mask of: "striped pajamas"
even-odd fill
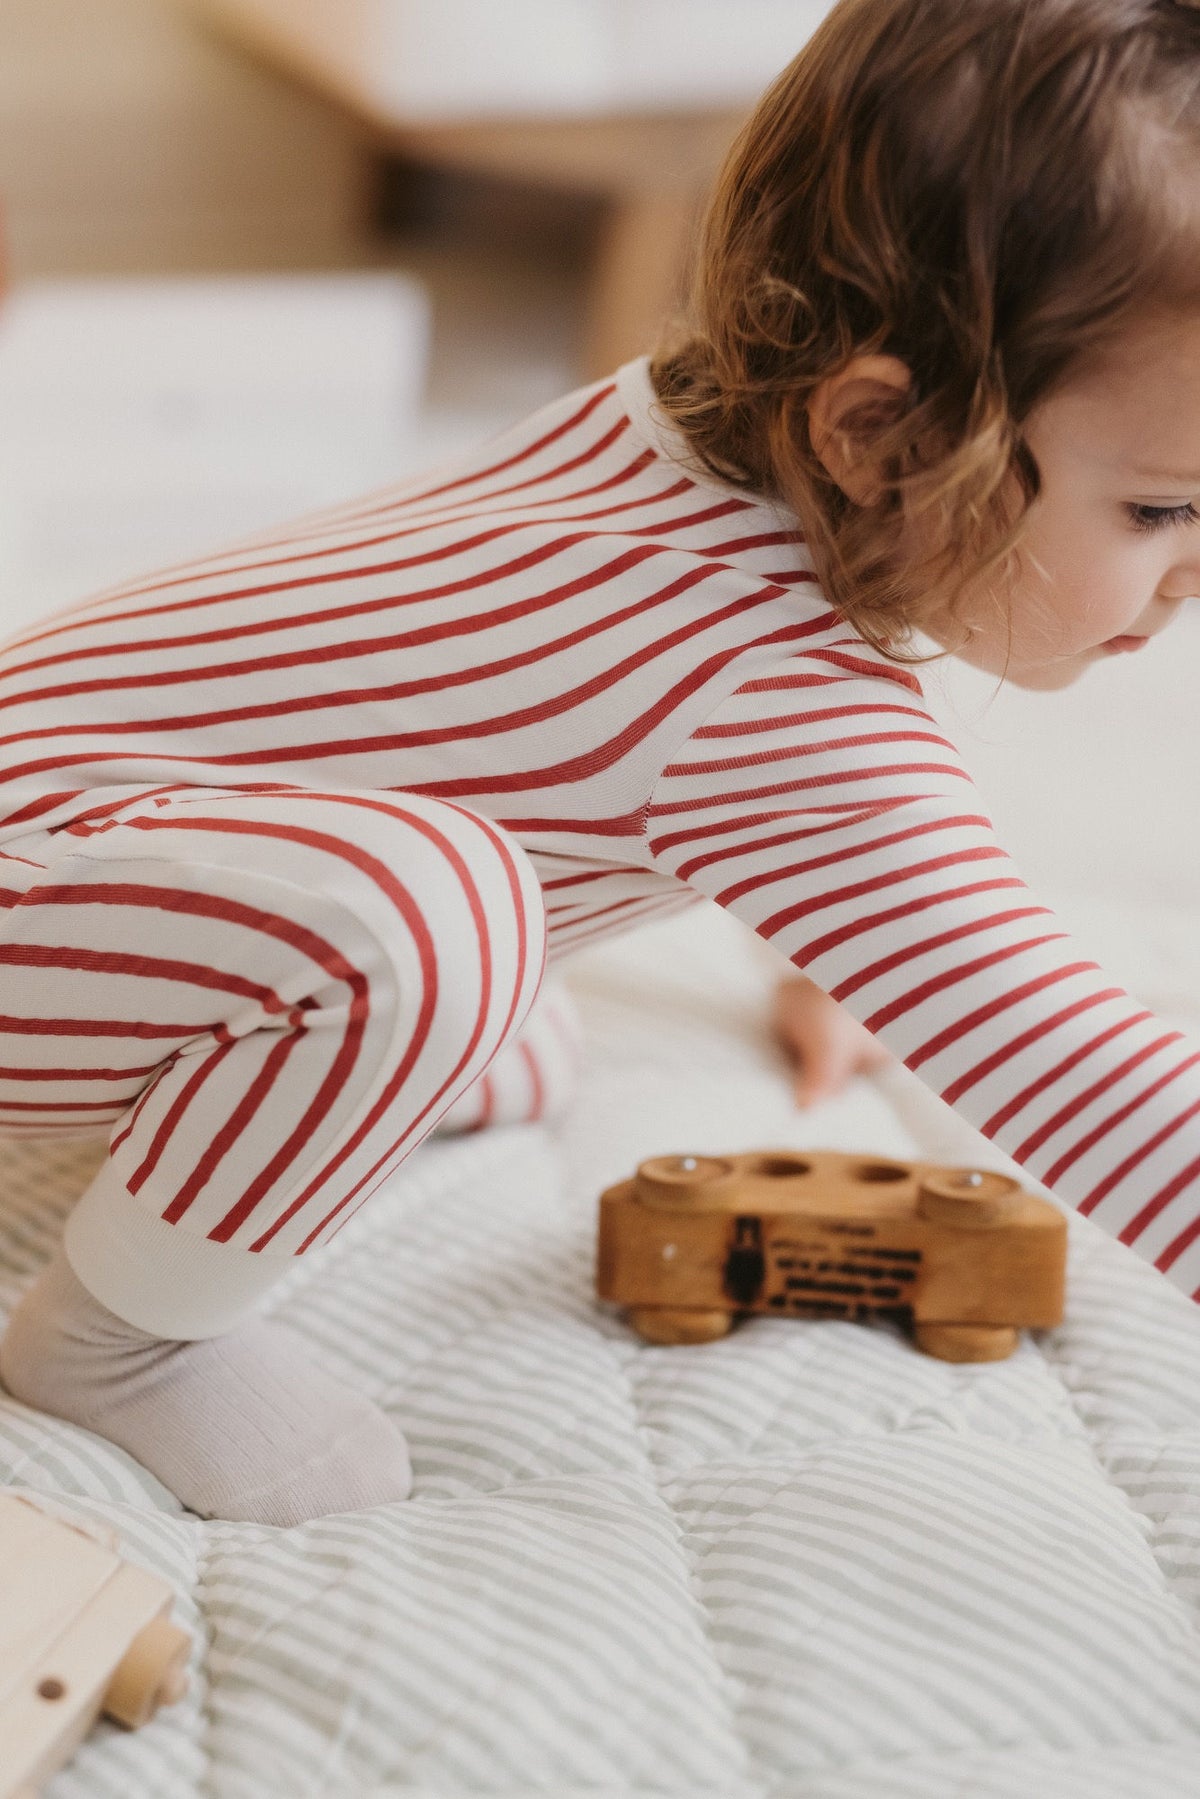
[[[9,884],[0,938],[0,1132],[112,1126],[110,1157],[68,1221],[67,1252],[83,1284],[128,1321],[170,1336],[229,1329],[293,1256],[330,1239],[427,1132],[537,1111],[567,1022],[531,1011],[542,971],[584,943],[709,895],[826,988],[981,1131],[1195,1294],[1200,1280],[1200,1047],[1160,1025],[1079,953],[1004,856],[963,765],[922,704],[919,680],[860,641],[820,593],[794,517],[689,467],[679,439],[656,416],[645,358],[551,406],[450,468],[70,608],[0,646],[0,881]]]
[[[97,1298],[131,1323],[162,1336],[195,1337],[230,1329],[297,1254],[330,1241],[446,1111],[479,1081],[494,1054],[520,1030],[537,992],[545,955],[544,905],[529,861],[502,829],[456,806],[419,797],[296,789],[267,795],[203,787],[91,812],[50,839],[42,867],[9,851],[0,965],[5,996],[0,1097],[7,1131],[111,1127],[109,1158],[66,1222],[66,1253]]]

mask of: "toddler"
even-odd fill
[[[558,997],[537,998],[546,960],[707,895],[743,920],[820,992],[1011,1156],[1193,1293],[1200,1287],[1200,1045],[1163,1026],[1081,954],[1004,855],[962,764],[923,705],[914,635],[1024,686],[1062,689],[1101,657],[1147,647],[1200,587],[1200,10],[1179,0],[843,0],[766,95],[730,153],[706,222],[691,321],[671,340],[432,475],[66,610],[0,645],[0,1129],[11,1135],[109,1131],[109,1153],[0,1343],[0,1376],[13,1395],[122,1444],[197,1513],[283,1524],[405,1497],[411,1479],[402,1426],[326,1374],[295,1335],[255,1311],[295,1258],[328,1245],[430,1131],[561,1104],[573,1029]]]

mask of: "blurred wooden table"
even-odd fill
[[[687,255],[705,197],[747,109],[594,115],[421,118],[406,115],[383,100],[339,46],[338,25],[350,22],[335,0],[308,0],[282,7],[277,0],[191,0],[191,10],[252,53],[327,97],[352,118],[378,152],[400,154],[450,168],[500,176],[603,200],[602,224],[594,251],[581,352],[581,379],[595,379],[651,347],[659,327],[679,297]]]

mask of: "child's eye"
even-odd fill
[[[1189,502],[1177,506],[1161,508],[1130,503],[1128,509],[1134,529],[1147,533],[1200,520],[1200,514],[1193,503]]]

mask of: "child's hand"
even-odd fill
[[[773,1032],[795,1066],[795,1097],[799,1106],[808,1106],[837,1094],[853,1076],[884,1066],[894,1059],[886,1048],[817,985],[803,976],[781,980],[775,994],[772,1018]]]

